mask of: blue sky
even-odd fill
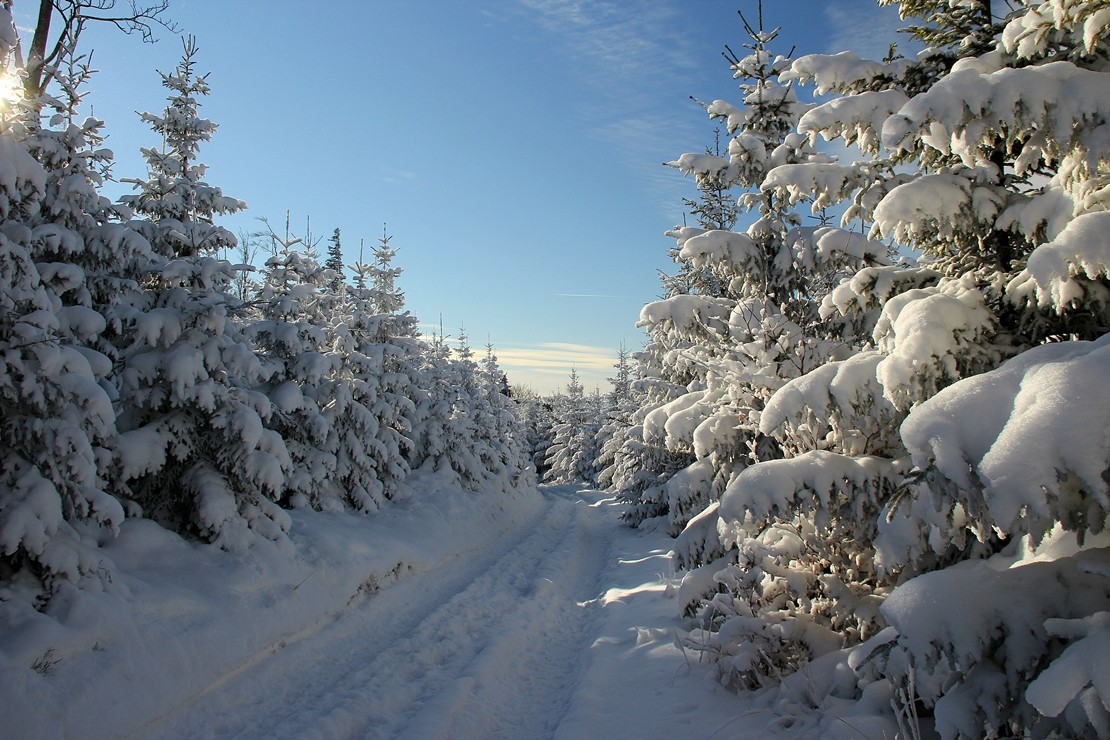
[[[692,183],[661,163],[711,143],[713,124],[689,98],[740,100],[721,52],[726,43],[739,52],[746,39],[736,10],[755,20],[756,0],[304,0],[172,0],[169,17],[199,40],[198,71],[210,71],[211,93],[201,111],[221,127],[202,151],[210,182],[248,203],[248,212],[222,221],[232,231],[257,231],[264,217],[281,232],[289,210],[294,233],[327,236],[340,227],[349,263],[357,258],[360,238],[373,245],[387,222],[409,308],[431,332],[441,325],[453,337],[464,327],[476,348],[491,342],[510,380],[548,393],[564,386],[573,365],[587,386],[605,391],[619,345],[638,350],[645,337],[635,326],[641,305],[659,297],[659,270],[672,270],[665,231],[683,220],[681,198],[693,195]],[[153,45],[105,28],[90,27],[82,42],[98,70],[86,103],[105,122],[117,160],[115,177],[141,177],[146,170],[137,148],[158,143],[135,112],[163,110],[166,93],[155,70],[171,71],[181,57],[180,39],[165,31]],[[851,50],[881,57],[898,24],[896,14],[867,0],[766,0],[765,26],[783,26],[778,51],[796,54]],[[17,24],[27,28],[38,3],[20,1],[15,7]],[[113,197],[129,190],[117,185],[108,191]]]

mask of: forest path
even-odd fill
[[[600,493],[565,486],[543,488],[544,505],[488,545],[427,572],[404,576],[376,590],[329,623],[276,649],[217,681],[138,733],[138,737],[390,738],[395,737],[539,738],[556,736],[590,661],[613,559],[610,554],[619,523]]]

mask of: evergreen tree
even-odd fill
[[[112,564],[92,547],[86,523],[115,533],[125,514],[110,475],[116,431],[110,384],[113,353],[104,338],[109,323],[104,316],[128,283],[120,274],[148,252],[146,243],[103,224],[119,214],[95,191],[111,153],[97,149],[102,124],[94,118],[75,124],[83,87],[91,73],[86,59],[76,54],[74,34],[65,37],[61,57],[53,62],[46,77],[62,90],[60,99],[44,93],[18,102],[0,113],[0,169],[7,173],[0,188],[0,347],[4,359],[0,379],[0,558],[6,579],[30,586],[41,609],[64,579],[91,585],[110,582]],[[0,75],[9,78],[17,74],[12,46],[19,38],[7,8],[0,8]],[[55,130],[41,125],[37,112],[47,104],[57,112]]]
[[[553,398],[536,396],[521,401],[521,417],[526,429],[526,453],[538,480],[543,480],[548,470],[547,461],[547,453],[553,441],[553,431],[555,424]]]
[[[726,487],[747,465],[781,455],[777,443],[759,430],[758,418],[768,399],[784,381],[812,369],[857,340],[846,334],[847,321],[819,313],[820,301],[839,276],[864,266],[885,264],[887,247],[837,229],[802,227],[792,199],[760,187],[769,174],[784,165],[828,162],[805,138],[792,130],[806,110],[791,87],[777,81],[791,61],[769,51],[779,32],[752,26],[740,15],[751,40],[745,57],[727,50],[726,58],[741,84],[743,108],[719,100],[705,106],[712,117],[725,121],[731,137],[728,160],[716,154],[685,154],[669,164],[695,177],[704,197],[696,211],[702,226],[677,228],[670,233],[678,244],[672,253],[690,290],[644,307],[640,323],[665,351],[664,373],[686,385],[684,392],[644,414],[644,437],[697,460],[655,497],[668,513],[670,533],[679,535],[694,518],[714,504]],[[676,563],[681,570],[702,565],[724,553],[716,538],[713,516],[709,513],[676,544]],[[755,220],[743,233],[716,228],[736,217],[721,211],[719,189],[724,186],[748,189],[738,200],[740,210],[753,212]]]
[[[833,94],[799,119],[798,133],[841,140],[860,149],[867,159],[853,164],[815,160],[787,162],[765,173],[763,193],[820,208],[847,201],[844,221],[871,223],[871,236],[894,239],[926,256],[923,268],[868,266],[833,287],[821,304],[821,317],[848,320],[846,330],[871,341],[791,379],[768,399],[758,418],[758,432],[774,440],[785,459],[762,460],[739,472],[722,492],[713,529],[738,561],[704,574],[723,590],[704,605],[688,641],[718,658],[724,675],[736,684],[761,684],[825,653],[865,640],[848,661],[862,687],[926,705],[942,735],[1015,734],[1099,734],[1108,700],[1086,677],[1059,691],[1058,678],[1080,666],[1079,654],[1101,640],[1092,615],[1106,609],[1105,584],[1091,581],[1084,536],[1104,528],[1107,450],[1088,446],[1089,430],[1107,427],[1089,378],[1105,377],[1107,231],[1101,228],[1110,151],[1094,132],[1110,118],[1105,79],[1106,3],[1032,2],[1004,20],[991,15],[990,3],[899,3],[903,15],[930,14],[913,33],[937,45],[910,61],[895,57],[872,63],[847,54],[802,56],[779,79],[815,83],[819,94]],[[1077,533],[1072,557],[1025,551],[1065,530]]]
[[[555,410],[556,422],[553,429],[553,441],[546,455],[547,470],[544,480],[550,482],[594,484],[596,452],[593,448],[598,426],[596,414],[592,412],[590,403],[578,378],[576,370],[572,368],[565,395]]]
[[[534,482],[534,472],[526,446],[526,433],[516,404],[506,392],[508,386],[506,377],[498,365],[493,345],[489,342],[477,376],[479,396],[482,402],[478,423],[490,448],[487,465],[491,484],[500,483],[502,490],[509,491]]]
[[[416,400],[414,435],[414,447],[410,467],[437,473],[458,481],[460,463],[452,461],[453,446],[461,442],[453,433],[455,390],[453,383],[450,350],[442,331],[432,337],[421,357],[420,372],[422,393]]]
[[[602,489],[606,489],[612,485],[615,472],[615,464],[619,451],[627,439],[627,432],[632,426],[632,419],[637,407],[632,388],[633,384],[631,354],[623,344],[618,351],[618,358],[614,366],[616,373],[609,380],[612,388],[602,415],[603,420],[598,430],[595,443],[598,452],[595,466],[597,470],[596,485]]]
[[[4,360],[0,378],[0,557],[7,577],[42,586],[43,601],[53,594],[59,578],[97,582],[106,572],[103,561],[73,525],[83,520],[115,532],[124,518],[124,508],[113,494],[106,474],[115,430],[111,398],[97,382],[107,374],[110,363],[105,356],[73,342],[73,338],[86,340],[104,328],[104,320],[93,311],[67,311],[53,289],[48,288],[32,257],[32,230],[25,221],[41,209],[49,176],[8,130],[0,131],[0,160],[7,175],[0,184],[0,214],[5,219],[0,234],[0,347]],[[0,45],[0,62],[6,64],[10,49]],[[11,24],[6,10],[0,20]]]
[[[265,282],[253,302],[259,315],[245,329],[262,363],[263,382],[259,388],[269,399],[273,411],[267,425],[284,439],[291,455],[292,465],[281,500],[285,505],[325,508],[339,496],[335,483],[337,438],[331,420],[322,410],[335,395],[335,378],[341,360],[330,344],[329,320],[337,311],[329,292],[330,274],[311,258],[290,250],[269,259],[264,267]]]
[[[245,202],[227,196],[204,180],[207,166],[198,160],[200,144],[211,139],[218,125],[199,116],[200,97],[210,93],[206,75],[196,75],[195,58],[199,48],[191,35],[183,40],[184,50],[182,61],[172,73],[161,73],[164,87],[170,90],[169,103],[161,116],[146,112],[140,115],[160,137],[163,146],[141,149],[149,170],[147,179],[126,179],[140,192],[119,199],[138,215],[147,217],[149,221],[135,224],[135,228],[145,235],[159,253],[167,257],[184,257],[200,254],[213,254],[236,244],[234,235],[213,223],[214,216],[238,212],[246,207]]]
[[[361,510],[371,510],[396,496],[400,484],[410,473],[410,462],[416,454],[415,434],[417,406],[425,395],[420,386],[420,365],[422,346],[415,336],[416,319],[406,312],[401,312],[403,300],[396,302],[394,312],[381,314],[379,297],[386,288],[375,265],[359,262],[354,265],[355,286],[349,290],[345,319],[337,328],[337,346],[343,375],[350,392],[337,396],[325,413],[334,413],[339,446],[337,454],[337,474],[349,503]],[[389,267],[391,278],[400,273],[400,269]]]
[[[324,264],[325,269],[331,270],[333,275],[330,287],[333,292],[338,292],[344,282],[344,274],[343,270],[344,266],[340,229],[336,228],[329,239],[328,256]]]
[[[213,215],[239,210],[243,205],[202,180],[206,167],[196,160],[198,144],[209,139],[216,125],[197,117],[197,95],[209,92],[205,78],[194,76],[195,40],[186,39],[183,62],[172,75],[163,74],[163,84],[173,92],[164,116],[144,116],[163,137],[165,150],[143,149],[151,171],[148,180],[134,181],[141,193],[122,200],[150,220],[130,222],[131,228],[147,237],[156,253],[143,279],[142,292],[119,309],[118,371],[113,375],[119,406],[115,475],[122,489],[150,515],[169,526],[233,548],[248,545],[252,534],[283,541],[291,520],[276,504],[283,492],[292,464],[283,437],[263,425],[271,420],[271,402],[253,390],[267,374],[238,324],[243,304],[232,294],[236,268],[207,254],[234,244],[234,236],[211,222]]]

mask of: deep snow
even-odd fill
[[[108,592],[66,590],[43,615],[10,600],[0,604],[0,715],[6,736],[28,738],[188,737],[445,738],[729,737],[766,735],[767,726],[743,699],[716,684],[714,670],[674,646],[678,619],[668,552],[672,541],[660,532],[632,531],[618,522],[619,509],[607,495],[563,485],[509,496],[475,496],[416,474],[403,501],[372,516],[292,512],[294,553],[265,541],[240,554],[184,541],[146,520],[127,520],[119,537],[104,547],[113,574]]]

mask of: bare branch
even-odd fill
[[[76,40],[89,22],[109,23],[127,35],[138,33],[144,42],[151,43],[155,41],[155,31],[160,27],[172,33],[178,33],[178,26],[165,15],[169,7],[169,0],[152,0],[140,6],[140,0],[126,0],[126,12],[114,13],[118,0],[40,0],[39,12],[26,65],[25,86],[29,99],[34,100],[43,92],[50,79],[44,70],[57,63]],[[51,44],[51,27],[55,13],[60,21],[61,29]]]

